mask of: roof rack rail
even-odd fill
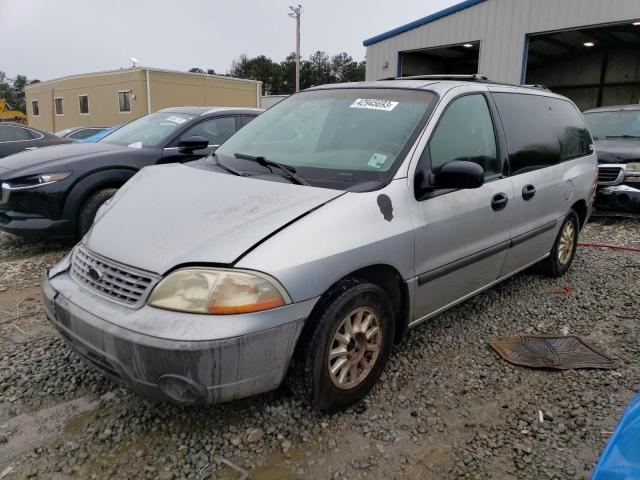
[[[548,86],[540,84],[523,84],[522,87],[535,88],[547,90],[550,90]]]
[[[430,75],[421,75],[398,77],[388,77],[381,80],[448,80],[469,81],[485,83],[492,83],[487,76],[482,75],[478,74],[434,74]]]

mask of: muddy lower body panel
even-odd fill
[[[170,340],[134,332],[92,314],[58,292],[45,273],[42,280],[43,300],[48,318],[60,332],[71,347],[92,366],[116,380],[153,399],[181,404],[217,403],[250,396],[276,389],[284,378],[298,338],[304,324],[304,318],[288,322],[265,330],[225,339],[198,341]]]

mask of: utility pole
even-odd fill
[[[302,9],[302,7],[299,3],[297,7],[289,6],[291,11],[288,15],[292,18],[296,18],[296,57],[295,61],[296,65],[295,80],[295,92],[299,92],[300,88],[300,20]]]

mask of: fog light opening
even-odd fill
[[[619,205],[623,207],[629,205],[630,201],[630,197],[626,194],[622,193],[617,196],[616,199]]]
[[[158,385],[162,392],[177,403],[197,403],[206,400],[206,388],[202,385],[192,380],[177,375],[167,374],[158,378]]]

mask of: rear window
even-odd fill
[[[585,122],[581,114],[574,105],[567,101],[554,98],[549,98],[556,129],[559,137],[561,157],[562,161],[566,161],[591,154],[592,149],[592,138]]]

